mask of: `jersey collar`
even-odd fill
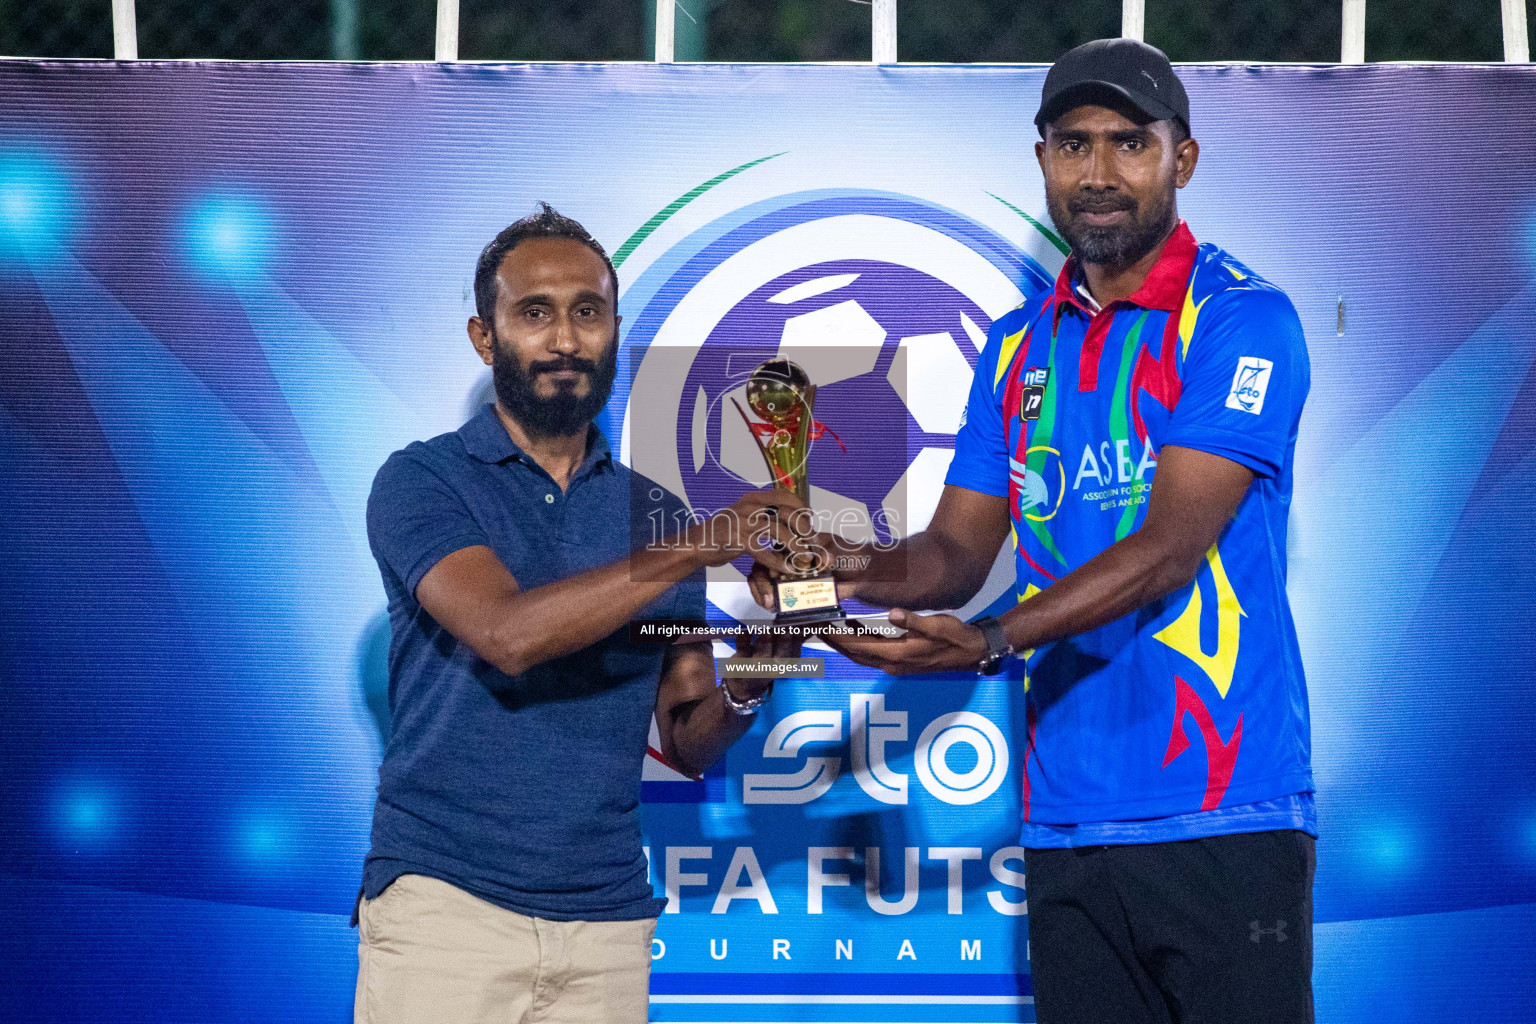
[[[1167,240],[1157,261],[1149,272],[1140,289],[1131,296],[1109,306],[1125,305],[1173,312],[1181,308],[1189,281],[1198,253],[1197,243],[1184,220],[1180,219],[1176,227]],[[1089,300],[1078,260],[1070,255],[1055,283],[1054,298],[1057,319],[1066,304],[1073,305],[1091,317],[1101,311]]]

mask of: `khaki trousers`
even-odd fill
[[[651,943],[657,921],[653,919],[613,922],[553,921],[525,916],[486,902],[438,879],[409,873],[399,878],[374,900],[363,900],[359,915],[359,968],[354,1011],[355,1024],[642,1024],[647,1020]]]

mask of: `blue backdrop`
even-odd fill
[[[603,423],[628,460],[708,508],[758,470],[720,415],[742,345],[793,350],[828,387],[826,418],[851,449],[819,444],[810,472],[822,507],[896,511],[899,530],[923,525],[947,465],[967,376],[988,323],[1060,268],[1031,147],[1041,67],[132,64],[0,61],[0,751],[9,784],[0,789],[0,1005],[7,1020],[345,1020],[350,1012],[356,941],[346,922],[366,846],[384,708],[382,590],[361,529],[372,472],[395,447],[458,426],[488,385],[464,335],[475,255],[496,230],[547,198],[614,250],[621,280],[625,372]],[[1306,328],[1314,379],[1298,451],[1290,589],[1310,682],[1320,821],[1316,984],[1321,1022],[1536,1020],[1536,668],[1536,521],[1527,498],[1536,460],[1536,72],[1528,67],[1209,67],[1184,67],[1204,155],[1180,208],[1193,227],[1290,292]],[[645,825],[657,891],[673,898],[654,949],[653,1020],[1031,1021],[1018,838],[1020,680],[890,679],[833,658],[825,681],[786,685],[718,772],[696,783],[647,762]],[[710,580],[715,615],[747,614],[740,576],[728,567]],[[966,614],[1014,601],[1005,563]]]

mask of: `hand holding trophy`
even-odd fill
[[[813,417],[816,388],[801,367],[785,358],[765,362],[752,373],[746,387],[747,405],[759,419],[753,420],[734,400],[764,459],[775,486],[796,494],[803,501],[809,502],[808,459],[811,445],[821,432]],[[838,602],[836,583],[825,561],[829,553],[814,546],[790,552],[786,558],[787,573],[774,583],[777,606],[776,625],[805,625],[842,620],[845,616]]]

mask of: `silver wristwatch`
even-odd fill
[[[727,681],[722,679],[719,685],[726,707],[736,715],[747,716],[755,715],[760,707],[766,702],[772,690],[772,683],[761,693],[745,700],[737,700],[729,689]]]

